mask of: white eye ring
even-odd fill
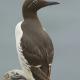
[[[28,8],[32,6],[33,4],[36,8],[37,6],[36,5],[38,2],[38,0],[33,0],[28,6]]]
[[[32,4],[33,3],[34,4],[38,3],[38,0],[33,0]]]

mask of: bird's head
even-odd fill
[[[57,2],[46,0],[25,0],[22,8],[23,14],[25,15],[29,12],[35,12],[35,13],[40,9],[44,7],[52,5],[56,5],[60,3],[58,2]]]
[[[61,4],[58,2],[51,1],[45,0],[25,0],[26,7],[29,9],[34,10],[39,10],[39,9],[47,6]]]

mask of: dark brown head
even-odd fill
[[[60,3],[52,1],[42,0],[25,0],[25,1],[22,8],[23,13],[23,17],[29,16],[26,14],[35,13],[40,9],[44,7],[52,5],[56,5]]]

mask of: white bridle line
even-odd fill
[[[38,0],[34,0],[28,5],[28,9],[29,8],[34,4],[35,8],[36,6],[36,5],[38,2]]]

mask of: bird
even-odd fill
[[[47,32],[42,25],[39,19],[37,14],[38,10],[40,10],[42,8],[47,7],[45,6],[56,5],[60,3],[58,2],[43,0],[25,0],[22,7],[22,12],[23,20],[19,22],[16,26],[15,31],[16,45],[18,56],[20,62],[21,68],[21,70],[16,70],[18,69],[12,70],[8,72],[4,75],[3,80],[51,80],[50,75],[51,77],[51,68],[53,60],[54,54],[54,50],[53,43],[50,37]]]

